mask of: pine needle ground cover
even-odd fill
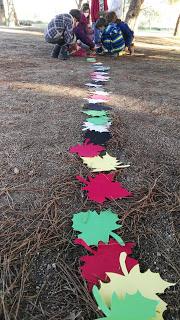
[[[86,94],[82,87],[85,76],[88,80],[87,63],[82,60],[79,69],[79,62],[71,60],[64,70],[64,63],[51,61],[48,54],[52,47],[47,47],[40,36],[31,34],[15,34],[2,32],[0,57],[1,87],[1,204],[0,208],[1,222],[0,238],[1,252],[0,313],[2,319],[80,319],[93,319],[104,316],[98,312],[96,304],[86,288],[79,274],[79,257],[85,254],[84,250],[74,245],[71,220],[73,213],[90,210],[97,210],[97,205],[85,202],[75,175],[87,176],[87,171],[80,160],[72,159],[67,147],[81,141],[81,127],[84,117],[80,112],[81,101]],[[177,259],[179,249],[177,240],[178,188],[178,153],[179,149],[177,135],[178,131],[177,112],[178,91],[177,84],[177,58],[176,51],[167,50],[165,42],[164,50],[137,48],[139,55],[130,60],[108,62],[113,73],[109,88],[113,94],[112,132],[114,137],[111,141],[111,154],[125,163],[130,162],[131,166],[124,174],[124,182],[129,190],[133,190],[134,199],[122,200],[111,205],[111,209],[119,215],[125,227],[120,231],[121,239],[134,241],[139,245],[132,258],[143,261],[142,272],[150,268],[152,272],[160,272],[162,278],[173,283],[177,281],[179,275]],[[178,286],[167,291],[163,298],[169,305],[167,319],[178,319]],[[6,49],[10,50],[11,54],[7,59]],[[172,39],[166,42],[173,48]],[[105,202],[102,210],[109,209]],[[122,182],[122,176],[116,179]],[[145,39],[140,39],[142,44]]]

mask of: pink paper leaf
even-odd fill
[[[84,190],[88,192],[88,199],[95,202],[100,203],[102,203],[107,199],[111,200],[116,199],[125,198],[132,195],[132,193],[122,187],[121,183],[113,181],[114,177],[114,174],[110,173],[111,174],[106,174],[100,173],[94,177],[88,176],[88,180],[86,180],[82,177],[78,176],[75,178],[86,185],[86,186],[81,189]]]
[[[69,151],[71,152],[69,153],[76,153],[81,157],[94,157],[100,155],[101,152],[105,150],[105,148],[99,145],[94,144],[90,142],[90,139],[86,139],[84,143],[83,144],[79,144],[75,146],[72,146]]]

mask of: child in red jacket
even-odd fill
[[[87,23],[87,33],[91,39],[92,41],[94,38],[94,33],[91,26],[90,11],[89,3],[84,3],[82,6],[82,10],[81,8],[82,14],[86,17]]]
[[[91,0],[91,15],[92,23],[94,23],[100,18],[102,13],[106,11],[108,11],[108,7],[107,0]]]
[[[91,18],[94,28],[94,39],[96,46],[99,46],[101,42],[101,36],[100,32],[95,26],[95,24],[100,17],[102,17],[102,14],[107,11],[108,11],[108,7],[107,0],[91,0]]]

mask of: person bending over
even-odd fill
[[[95,45],[94,43],[90,37],[88,33],[88,23],[86,18],[85,15],[78,10],[76,9],[72,9],[70,12],[71,15],[75,18],[77,22],[75,27],[74,28],[74,32],[78,41],[79,39],[81,43],[82,48],[83,47],[91,49],[89,50],[94,50]]]
[[[122,50],[123,52],[125,48],[125,44],[124,39],[122,35],[121,30],[118,30],[116,24],[114,23],[109,23],[108,25],[106,19],[102,18],[100,18],[97,22],[95,27],[102,31],[101,41],[103,46],[108,52],[109,54],[117,56]]]
[[[47,28],[45,32],[45,41],[49,43],[55,44],[55,45],[52,51],[51,55],[54,59],[59,57],[65,61],[68,57],[68,46],[73,42],[74,38],[74,34],[73,30],[77,22],[76,18],[69,14],[60,14],[55,16],[48,24]]]
[[[124,22],[117,18],[117,16],[115,12],[108,12],[106,16],[107,21],[108,25],[110,23],[116,23],[117,29],[121,31],[125,42],[125,51],[130,53],[130,55],[133,55],[134,53],[134,46],[133,42],[134,36],[134,32],[129,28],[128,24]]]

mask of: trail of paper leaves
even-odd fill
[[[111,209],[98,212],[89,210],[85,212],[79,212],[75,214],[72,219],[74,230],[79,233],[75,243],[84,247],[90,253],[80,258],[82,264],[80,268],[82,276],[87,282],[89,290],[93,290],[94,297],[99,307],[105,315],[101,320],[107,319],[110,320],[163,320],[163,313],[167,305],[164,301],[160,299],[157,293],[163,293],[165,289],[171,285],[175,285],[162,280],[158,273],[153,273],[149,270],[141,274],[138,261],[130,256],[133,252],[134,243],[124,243],[119,234],[120,225],[118,216]],[[132,196],[132,193],[122,187],[120,183],[116,181],[113,173],[105,174],[100,171],[114,171],[120,168],[128,167],[130,165],[124,165],[117,159],[108,154],[104,146],[111,137],[109,130],[111,123],[108,111],[113,107],[106,105],[110,98],[110,93],[104,90],[104,85],[110,80],[109,71],[110,68],[104,66],[93,57],[86,60],[91,63],[92,68],[91,77],[91,82],[85,84],[89,89],[91,95],[86,98],[87,102],[84,106],[83,113],[89,116],[84,123],[85,137],[83,144],[79,144],[70,148],[70,153],[77,153],[82,159],[83,163],[87,165],[93,171],[99,173],[95,176],[88,176],[86,180],[80,176],[75,177],[86,186],[81,189],[86,191],[88,200],[103,204],[105,200],[112,200]],[[96,245],[96,249],[90,247]],[[118,234],[114,231],[118,230]]]

